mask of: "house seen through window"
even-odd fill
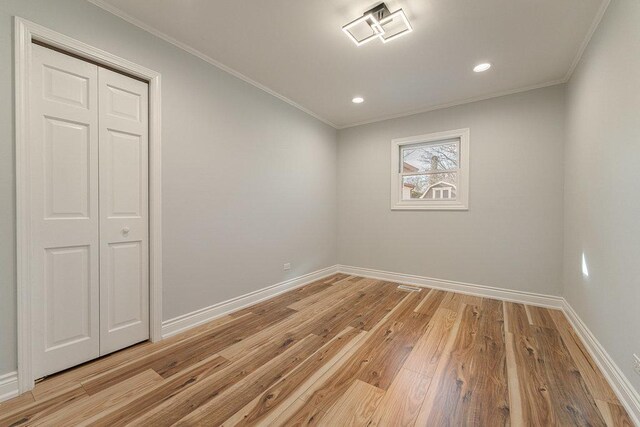
[[[468,191],[468,161],[469,129],[464,129],[433,134],[392,140],[392,192],[391,209],[467,209]]]
[[[459,139],[445,142],[439,143],[428,143],[406,146],[402,148],[402,179],[403,189],[402,196],[403,200],[416,199],[456,199],[457,178],[459,163]]]

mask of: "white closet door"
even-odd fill
[[[100,344],[99,330],[98,157],[98,101],[97,66],[34,44],[31,65],[29,153],[31,176],[30,180],[31,244],[30,270],[32,287],[32,352],[34,376],[38,378],[84,362],[98,356]]]
[[[148,218],[148,84],[99,67],[99,99],[100,215],[100,322],[101,335],[100,352],[103,355],[149,338]]]

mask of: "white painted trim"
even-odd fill
[[[563,310],[572,325],[588,351],[605,377],[620,401],[627,411],[635,425],[640,426],[640,395],[620,369],[611,357],[571,306],[566,299],[562,299],[564,303]]]
[[[546,87],[566,83],[570,78],[583,53],[609,4],[610,0],[604,0],[600,9],[564,78],[522,87],[464,99],[447,103],[423,107],[405,112],[382,116],[367,120],[343,125],[337,125],[290,99],[280,94],[264,85],[225,65],[196,49],[172,37],[128,14],[120,9],[102,0],[86,0],[96,6],[134,25],[151,34],[164,40],[185,51],[266,92],[338,130],[374,123],[396,118],[400,118],[475,102]]]
[[[434,111],[491,99],[500,97],[529,91],[566,83],[565,78],[555,80],[518,88],[464,99],[447,103],[424,107],[400,113],[382,116],[367,120],[345,125],[339,126],[336,129],[340,130],[384,121],[394,119],[406,117],[429,112]]]
[[[200,51],[170,36],[130,15],[118,8],[102,0],[86,0],[90,3],[118,17],[143,30],[185,51],[237,78],[277,98],[309,115],[336,129],[337,125],[288,98],[260,83],[250,78],[234,69],[223,64]]]
[[[469,189],[470,139],[470,128],[459,129],[401,138],[396,138],[391,140],[390,171],[391,188],[390,195],[390,210],[468,210]],[[403,146],[424,143],[431,143],[459,138],[460,164],[457,171],[458,179],[455,200],[428,200],[424,199],[402,200],[402,174],[400,170],[400,151]]]
[[[603,0],[598,11],[578,50],[575,57],[570,66],[564,78],[564,82],[568,82],[573,74],[577,66],[580,62],[583,55],[587,47],[590,42],[592,37],[600,23],[610,3],[610,0]]]
[[[307,274],[291,279],[231,299],[173,318],[162,323],[162,337],[166,338],[235,311],[271,298],[283,293],[308,284],[312,282],[337,273],[339,267],[335,265]]]
[[[513,302],[549,308],[560,309],[564,307],[564,301],[562,297],[507,289],[434,278],[358,267],[342,265],[338,265],[338,270],[340,273],[390,281],[398,283],[437,289]]]
[[[19,392],[18,381],[18,376],[16,371],[0,375],[0,402],[7,400],[16,396],[18,396]]]
[[[610,3],[610,0],[602,0],[601,6],[597,13],[570,66],[563,78],[514,89],[469,98],[433,106],[429,106],[401,113],[383,116],[337,127],[338,130],[379,122],[392,119],[400,118],[461,105],[500,97],[529,91],[566,83],[569,81],[581,59],[591,39],[603,17]]]
[[[162,256],[161,201],[161,75],[156,72],[21,18],[15,16],[15,92],[16,172],[17,276],[18,366],[18,379],[20,393],[33,389],[34,381],[31,366],[31,285],[29,275],[30,232],[29,179],[30,172],[28,155],[29,127],[29,76],[32,40],[36,40],[92,61],[129,74],[147,81],[149,85],[149,221],[150,310],[150,339],[155,342],[161,339],[162,321]]]
[[[425,107],[407,112],[384,116],[364,121],[343,125],[338,125],[316,114],[297,103],[289,99],[269,88],[253,80],[239,72],[227,66],[199,51],[183,43],[130,15],[118,8],[102,0],[86,0],[89,2],[154,35],[195,56],[252,85],[282,100],[338,130],[386,120],[408,116],[474,102],[517,93],[559,84],[566,83],[565,79],[556,80],[533,85],[529,86],[461,100],[439,105]]]
[[[338,265],[338,272],[350,275],[354,275],[418,286],[439,289],[471,295],[562,310],[565,314],[581,340],[632,419],[636,426],[640,426],[640,395],[604,348],[599,342],[564,297],[511,290],[482,285],[465,283],[406,274],[390,272],[352,266]]]

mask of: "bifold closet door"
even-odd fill
[[[103,68],[99,68],[99,124],[100,236],[100,353],[103,355],[147,339],[149,335],[148,215],[148,84]]]
[[[32,354],[34,378],[39,378],[68,368],[147,339],[149,335],[148,214],[148,88],[147,84],[42,46],[32,45],[30,93],[29,166],[30,256]]]
[[[36,379],[100,356],[99,311],[99,226],[98,191],[98,66],[33,44],[31,67],[29,148],[30,176],[30,279],[32,286],[31,304],[33,373]]]

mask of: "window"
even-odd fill
[[[468,210],[469,129],[457,130],[392,140],[391,165],[391,210]]]

